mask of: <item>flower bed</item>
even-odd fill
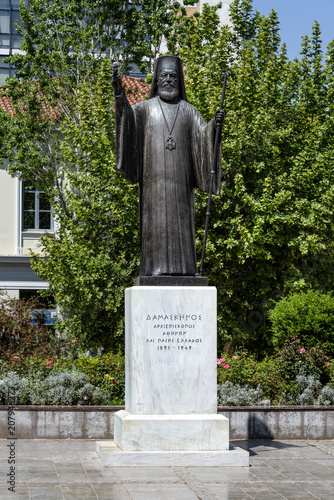
[[[287,405],[334,405],[333,361],[328,359],[321,348],[301,348],[296,337],[290,340],[277,355],[257,362],[255,356],[244,351],[227,355],[217,359],[218,389],[218,404],[226,406]],[[124,366],[124,356],[120,354],[115,355],[111,353],[92,357],[78,352],[75,343],[70,342],[66,356],[55,356],[51,359],[16,355],[0,363],[0,404],[8,404],[8,391],[15,395],[17,404],[40,405],[117,405],[124,404],[125,379]]]
[[[297,334],[290,337],[276,354],[258,361],[255,356],[245,351],[236,352],[217,359],[218,383],[218,404],[238,406],[266,404],[277,405],[334,405],[334,361],[327,357],[323,349],[319,346],[308,348],[302,347]]]
[[[124,357],[120,355],[107,354],[99,357],[93,357],[72,352],[66,357],[55,357],[51,360],[32,357],[14,357],[8,363],[0,362],[0,404],[7,404],[9,391],[15,398],[16,404],[27,405],[117,405],[124,403],[125,378],[124,367]]]

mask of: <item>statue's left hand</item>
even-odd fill
[[[223,111],[217,110],[215,114],[215,123],[216,127],[221,126],[224,120],[225,116],[225,112]]]
[[[112,80],[112,82],[111,82],[114,88],[115,92],[116,95],[120,95],[122,91],[122,79],[120,75],[119,74],[119,69],[120,63],[117,61],[113,63],[112,68],[113,75]]]

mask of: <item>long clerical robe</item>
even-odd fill
[[[195,221],[194,192],[195,187],[208,193],[212,166],[215,129],[214,119],[207,125],[197,110],[187,102],[181,99],[177,115],[177,105],[160,101],[156,97],[131,106],[123,91],[120,96],[115,96],[116,126],[116,166],[127,181],[131,183],[139,183],[141,247],[140,276],[161,275],[181,275],[194,276],[197,272],[195,249]],[[213,184],[213,194],[219,194],[220,186],[220,154]],[[176,115],[176,119],[172,133],[177,148],[170,150],[165,145]],[[165,116],[161,112],[162,105]]]

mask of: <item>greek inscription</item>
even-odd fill
[[[199,315],[195,314],[157,314],[159,315],[154,314],[153,316],[147,314],[146,321],[158,321],[162,320],[179,321],[186,321],[191,319],[193,321],[202,321],[202,316],[200,313]]]
[[[204,339],[200,338],[193,338],[196,333],[196,326],[200,320],[202,322],[202,314],[189,313],[173,314],[148,314],[146,317],[146,321],[150,322],[151,333],[146,340],[146,344],[157,344],[156,346],[159,351],[166,351],[172,349],[191,351],[191,345],[202,344]],[[183,344],[181,345],[174,345],[172,344]]]

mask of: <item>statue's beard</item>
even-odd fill
[[[178,97],[179,93],[178,88],[177,88],[169,86],[167,87],[158,87],[158,94],[161,98],[162,99],[166,101],[173,101]]]

